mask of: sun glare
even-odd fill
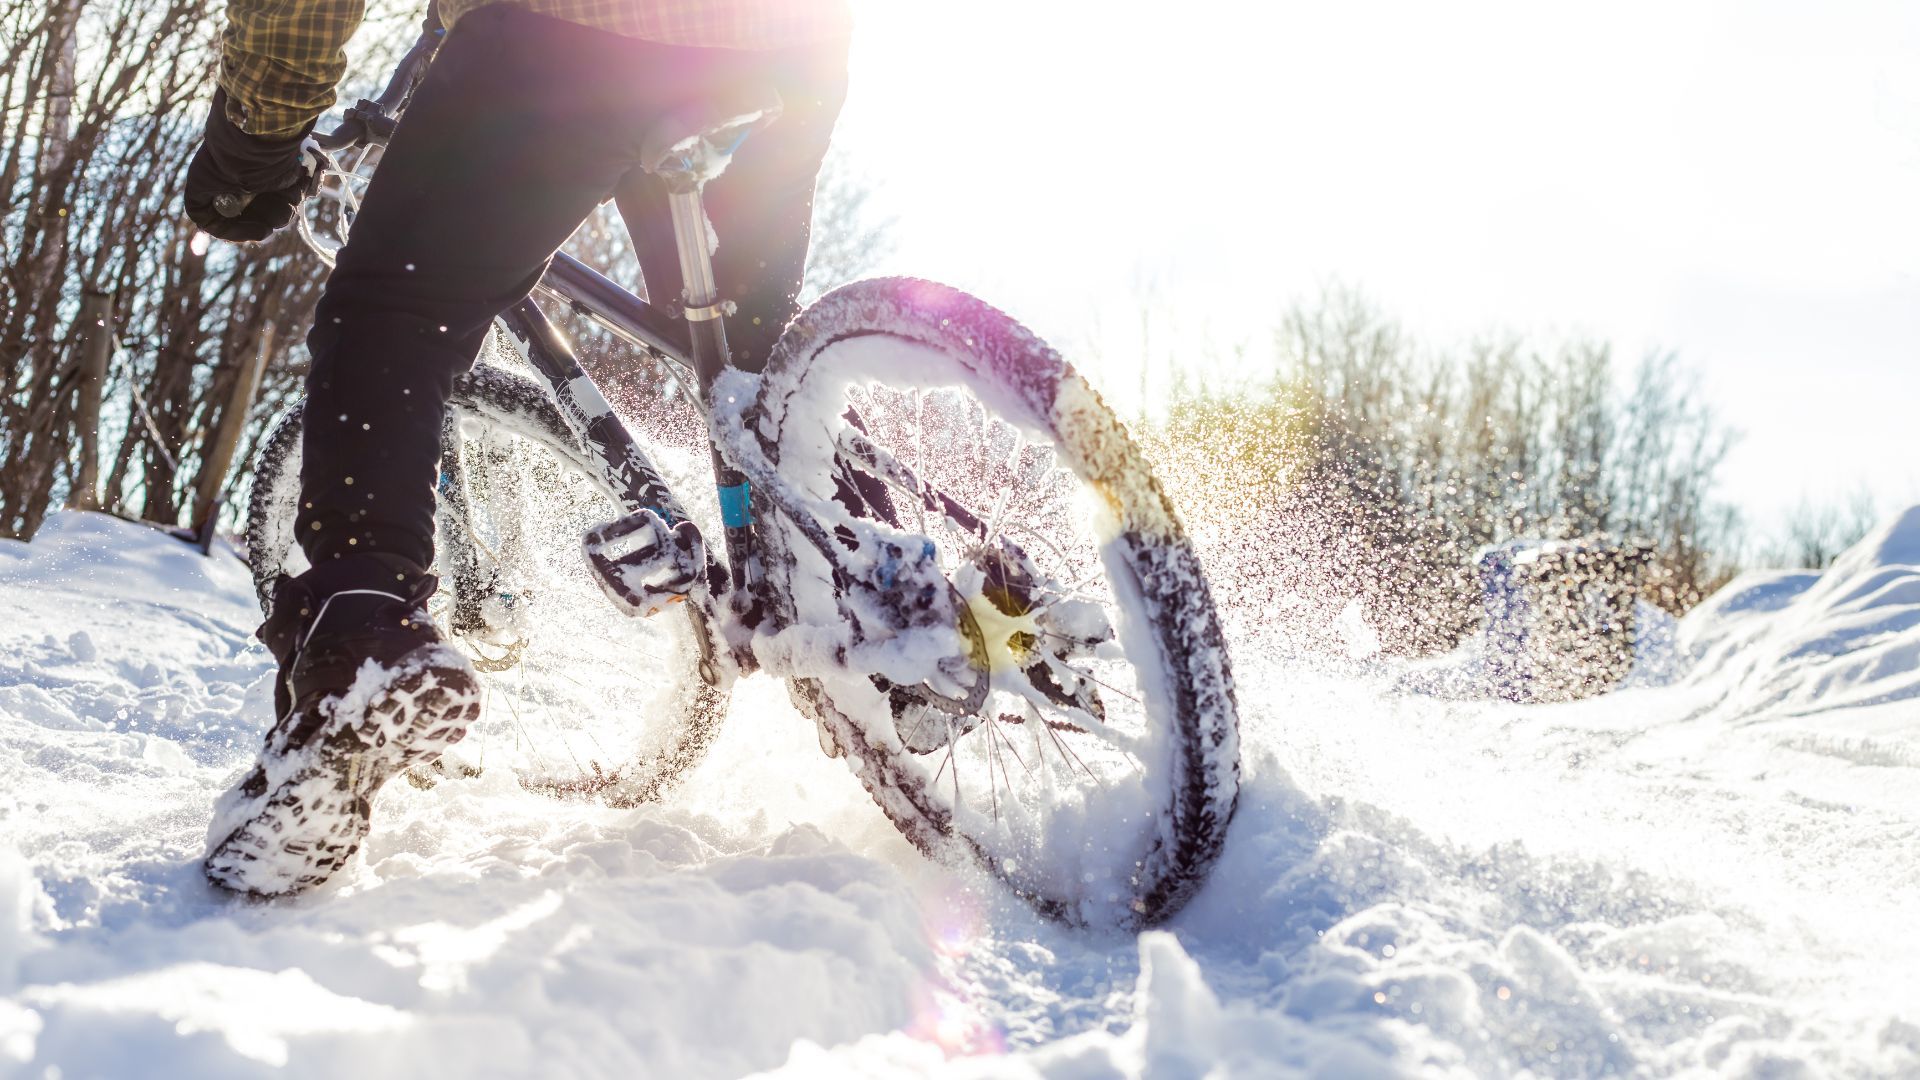
[[[880,183],[878,198],[901,222],[892,269],[944,279],[996,301],[1066,347],[1101,353],[1090,365],[1121,404],[1132,408],[1167,386],[1177,365],[1219,375],[1240,344],[1256,365],[1280,310],[1334,282],[1356,287],[1418,332],[1447,341],[1493,331],[1604,336],[1629,360],[1648,347],[1679,348],[1732,422],[1752,434],[1728,463],[1735,497],[1767,504],[1862,470],[1893,497],[1920,493],[1920,475],[1899,443],[1898,402],[1920,397],[1920,199],[1919,17],[1896,4],[1841,4],[1812,22],[1783,11],[1624,3],[1599,12],[1522,3],[1258,5],[1201,0],[1172,15],[1159,5],[987,1],[960,12],[928,3],[864,3],[841,142]],[[1809,429],[1813,447],[1773,436]],[[1805,389],[1790,401],[1775,390],[1792,379]]]

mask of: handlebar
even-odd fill
[[[338,152],[365,145],[385,145],[395,129],[398,117],[425,73],[446,32],[438,20],[437,11],[431,7],[419,36],[399,61],[383,90],[374,99],[363,99],[345,111],[345,120],[331,131],[310,133],[301,150],[307,169],[303,198],[317,194],[326,175],[347,171],[333,156]],[[216,195],[215,210],[229,219],[241,215],[255,196],[251,192]],[[312,249],[331,267],[332,259],[315,238],[309,220],[302,211],[295,213],[300,233]]]
[[[347,109],[345,121],[332,131],[312,134],[304,145],[303,154],[309,169],[305,193],[311,195],[323,174],[333,165],[332,154],[366,143],[385,144],[395,128],[398,114],[423,76],[445,33],[434,10],[430,9],[429,15],[419,37],[399,62],[383,91],[375,99],[364,99]],[[251,192],[229,192],[214,196],[214,209],[223,217],[234,218],[245,212],[256,196]]]
[[[430,19],[419,37],[399,62],[383,91],[374,99],[365,99],[346,110],[346,120],[331,132],[313,134],[312,141],[320,150],[331,153],[368,142],[384,143],[391,134],[397,121],[397,115],[424,74],[445,33],[436,19]]]

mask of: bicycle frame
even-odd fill
[[[592,379],[579,364],[568,340],[530,297],[502,314],[501,320],[522,347],[525,358],[539,376],[559,414],[600,465],[603,479],[622,513],[653,512],[671,526],[689,520],[682,504]],[[730,363],[720,319],[688,323],[675,318],[565,253],[558,254],[537,288],[538,294],[563,303],[628,344],[639,347],[679,369],[683,385],[699,388],[686,397],[704,416],[708,410],[706,392]],[[726,564],[708,558],[708,590],[728,596],[735,615],[749,631],[762,620],[761,601],[755,591],[760,578],[747,480],[725,462],[718,447],[710,444],[725,529]],[[696,608],[702,646],[702,677],[714,681],[710,612]],[[750,663],[750,653],[735,648],[735,665]]]
[[[714,556],[669,485],[576,358],[566,336],[545,316],[534,295],[564,304],[614,335],[678,369],[684,394],[704,418],[711,418],[710,390],[732,364],[723,321],[733,306],[718,294],[707,244],[708,227],[700,192],[749,132],[778,113],[775,99],[759,110],[721,119],[707,130],[681,133],[650,167],[666,183],[684,290],[674,312],[642,298],[565,253],[557,253],[531,295],[498,317],[517,342],[564,422],[599,465],[602,480],[624,517],[589,534],[586,552],[610,597],[634,614],[652,614],[667,603],[691,599],[701,650],[701,674],[710,684],[721,680],[718,651],[725,647],[732,670],[743,675],[758,669],[747,641],[766,619],[761,548],[755,534],[753,485],[708,433],[724,536],[724,562]],[[312,141],[322,168],[347,173],[331,153],[385,142],[445,32],[430,24],[403,59],[380,96],[350,108],[343,126]],[[660,525],[670,528],[700,570],[672,590],[645,585],[643,596],[620,582],[624,567],[658,566],[655,556],[667,542]],[[927,507],[985,535],[978,518],[952,499],[928,489]],[[596,553],[645,532],[655,546],[619,557]],[[812,520],[795,520],[812,545],[836,559],[825,533]],[[793,501],[781,484],[764,493],[778,507]],[[302,214],[303,236],[325,254]],[[354,198],[343,182],[337,196],[349,210]],[[855,446],[854,457],[877,469],[881,465]],[[891,518],[891,500],[883,496],[881,516]],[[902,470],[890,460],[882,472]]]

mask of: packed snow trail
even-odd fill
[[[1920,1070],[1920,932],[1913,902],[1920,861],[1920,508],[1895,518],[1825,574],[1760,574],[1737,582],[1677,626],[1662,676],[1594,701],[1549,707],[1437,700],[1396,690],[1402,675],[1384,665],[1310,669],[1276,660],[1256,621],[1234,637],[1247,749],[1242,807],[1213,881],[1166,930],[1133,939],[1052,927],[971,870],[929,865],[900,840],[769,681],[744,683],[714,753],[667,804],[623,813],[532,796],[498,771],[428,789],[389,784],[363,858],[312,897],[264,906],[216,894],[197,870],[212,798],[248,763],[270,712],[269,660],[248,635],[258,619],[242,565],[103,516],[56,515],[31,545],[0,544],[0,1075],[63,1076],[959,1075],[964,1076],[1522,1074],[1910,1075]]]

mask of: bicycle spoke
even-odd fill
[[[999,820],[997,788],[993,779],[994,765],[997,757],[995,745],[989,728],[987,733],[986,752],[986,766],[993,821],[997,824]],[[1005,775],[1004,763],[1001,763],[1001,773]],[[990,724],[990,720],[985,723]]]
[[[544,729],[549,731],[574,763],[577,772],[585,774],[585,766],[579,759],[565,733],[559,726],[552,723],[550,709],[546,710],[549,720]],[[521,686],[526,699],[531,705],[544,707],[537,696],[528,691],[528,684],[524,670],[521,670]]]
[[[540,753],[531,733],[526,727],[514,698],[510,695],[502,695],[508,704],[516,729],[525,739],[529,752],[539,757]],[[562,741],[562,749],[572,753]],[[545,764],[542,760],[536,764]],[[576,769],[578,764],[576,759]]]
[[[1037,763],[1043,776],[1051,777],[1051,770],[1044,751],[1045,744],[1042,740],[1042,728],[1048,728],[1047,724],[1043,720],[1030,726],[1030,734]],[[1028,727],[1023,718],[1016,718],[1003,714],[1003,720],[1018,722],[1022,727]],[[1067,772],[1071,773],[1071,767],[1069,763]]]
[[[1029,718],[1036,726],[1045,730],[1071,772],[1073,765],[1077,763],[1090,780],[1097,783],[1098,779],[1090,768],[1060,737],[1058,733],[1039,713],[1031,700],[1023,703]]]
[[[1000,730],[998,720],[989,715],[985,722],[996,733],[1008,752],[1012,754],[1028,775],[1032,776],[1032,770],[1012,745],[1011,740],[1004,731]]]
[[[1063,672],[1072,677],[1086,680],[1110,692],[1136,704],[1141,704],[1139,697],[1121,690],[1102,680],[1071,666],[1050,652],[1041,649],[1040,654],[1048,665],[1057,672]]]
[[[1023,482],[1017,462],[1020,455],[1027,445],[1022,437],[1016,433],[1013,449],[1009,455],[1008,466],[1011,481],[1002,489],[1002,494],[981,544],[982,548],[991,548],[999,538],[1002,524],[1020,517],[1015,512],[1026,508],[1032,488]],[[1008,495],[1014,496],[1009,504]]]
[[[1035,584],[1032,589],[1035,594],[1052,597],[1054,602],[1045,604],[1037,604],[1029,608],[1026,614],[1037,615],[1046,611],[1062,601],[1080,600],[1097,604],[1106,607],[1109,602],[1108,598],[1094,596],[1078,591],[1102,575],[1097,569],[1094,573],[1077,584],[1064,590],[1049,589],[1043,585]]]
[[[619,764],[600,742],[591,726],[583,726],[578,729],[583,732],[609,766],[617,770]],[[553,716],[552,692],[550,687],[540,687],[545,698],[540,703],[549,716]],[[522,685],[529,685],[525,670],[522,669]],[[553,727],[558,731],[561,727],[560,722],[553,722]],[[576,765],[580,764],[576,755]],[[582,772],[584,777],[585,771],[583,767]]]
[[[913,391],[914,408],[913,437],[915,448],[914,472],[916,476],[923,475],[925,464],[924,435],[924,394],[920,387],[915,387]],[[926,509],[923,498],[917,493],[909,493],[915,507],[919,534],[923,536],[927,534]]]
[[[999,534],[1004,512],[1014,489],[1008,486],[1002,489],[995,501],[994,507],[990,514],[985,535],[980,544],[983,549],[991,549]]]
[[[951,723],[947,720],[948,728],[947,750],[931,782],[937,785],[952,760],[954,751],[954,744],[951,731]]]
[[[1022,684],[1018,693],[1030,703],[1052,709],[1074,718],[1075,725],[1086,732],[1097,736],[1114,749],[1131,756],[1136,754],[1141,740],[1116,729],[1084,709],[1056,701],[1035,687]],[[1092,680],[1097,685],[1105,685],[1096,680]]]
[[[959,769],[954,736],[952,718],[945,717],[947,736],[947,753],[940,768],[936,773],[933,783],[937,784],[950,762],[953,772],[952,786],[953,790],[954,810],[959,810],[963,804],[958,773]]]
[[[1020,523],[1009,522],[1007,531],[1031,536],[1038,540],[1056,556],[1062,563],[1070,563],[1074,561],[1067,556],[1053,540],[1031,525]]]
[[[491,679],[484,685],[481,716],[489,716],[493,694],[493,685]],[[479,751],[477,768],[484,773],[486,753],[489,740],[482,739],[479,744]]]
[[[924,724],[927,715],[932,707],[925,703],[920,703],[916,722],[912,731],[903,742],[907,745],[912,745]]]

